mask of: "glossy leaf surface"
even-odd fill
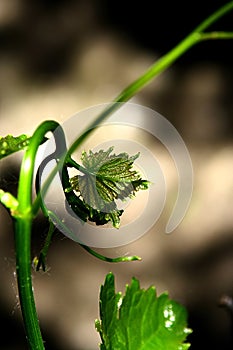
[[[170,299],[166,292],[157,297],[156,292],[154,285],[145,290],[140,288],[139,281],[135,278],[132,279],[131,284],[126,286],[126,291],[125,296],[121,297],[121,293],[115,293],[114,275],[110,272],[106,277],[105,284],[101,287],[100,296],[100,320],[96,321],[96,328],[100,335],[102,342],[100,346],[100,350],[154,350],[185,350],[189,348],[190,344],[184,342],[191,331],[187,326],[187,311],[183,306]]]

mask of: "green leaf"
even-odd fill
[[[15,137],[11,135],[7,135],[6,137],[0,137],[0,159],[1,159],[11,154],[24,149],[29,145],[30,139],[31,138],[24,134],[23,133],[22,135]]]
[[[126,286],[126,293],[122,299],[120,293],[115,293],[114,275],[110,272],[106,277],[104,285],[101,286],[100,297],[100,320],[96,320],[96,328],[100,335],[102,343],[99,349],[106,350],[180,350],[185,350],[190,347],[190,343],[184,343],[187,337],[191,332],[191,329],[187,328],[187,311],[183,306],[168,297],[166,292],[157,297],[155,287],[152,286],[147,289],[140,289],[139,281],[135,278],[132,279],[131,284]]]
[[[111,154],[113,150],[112,146],[106,151],[101,150],[94,153],[90,150],[89,153],[83,152],[81,159],[83,165],[78,168],[83,174],[75,176],[70,179],[70,188],[66,188],[66,192],[76,191],[77,195],[89,212],[89,219],[92,221],[106,222],[111,221],[114,227],[118,228],[120,224],[120,217],[123,211],[118,209],[115,201],[119,199],[123,201],[134,196],[136,192],[142,189],[144,190],[148,188],[149,182],[142,179],[140,175],[137,171],[132,169],[134,161],[138,158],[139,154],[130,157],[127,153]]]

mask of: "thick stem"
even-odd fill
[[[16,269],[20,302],[24,323],[25,330],[28,343],[30,349],[35,350],[44,350],[44,346],[39,324],[36,309],[33,292],[31,274],[31,256],[30,252],[31,248],[31,230],[32,220],[25,218],[18,218],[15,223],[15,235],[16,257]]]
[[[43,141],[45,135],[48,131],[52,131],[57,128],[58,123],[51,121],[47,121],[40,125],[32,136],[28,150],[25,152],[21,167],[18,192],[18,201],[19,205],[15,217],[15,241],[16,263],[16,268],[19,294],[20,302],[27,340],[28,340],[29,348],[33,350],[44,350],[44,346],[36,310],[32,285],[31,270],[31,237],[32,221],[34,217],[32,210],[32,185],[35,159],[38,148]]]
[[[18,191],[18,197],[19,205],[18,210],[25,215],[29,211],[31,216],[32,193],[32,186],[34,170],[34,165],[37,151],[39,147],[42,143],[47,132],[52,131],[59,127],[58,123],[54,121],[45,121],[37,128],[30,141],[29,147],[25,153],[21,166]],[[37,209],[39,210],[39,205]],[[36,214],[34,211],[34,215]]]

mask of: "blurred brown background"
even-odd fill
[[[142,262],[112,265],[97,260],[57,231],[48,256],[49,271],[44,274],[33,272],[33,280],[40,321],[44,336],[46,349],[65,350],[98,350],[99,337],[94,328],[94,321],[98,316],[98,302],[99,288],[107,272],[112,271],[116,276],[117,289],[122,291],[133,275],[140,279],[142,287],[156,286],[159,294],[167,289],[171,297],[185,305],[189,313],[189,326],[193,329],[191,349],[232,349],[232,326],[230,316],[218,303],[222,295],[233,296],[233,224],[232,213],[233,191],[233,151],[232,132],[233,92],[232,41],[204,42],[192,49],[163,74],[131,100],[156,110],[173,123],[182,136],[190,152],[194,170],[194,191],[189,211],[176,231],[169,235],[163,233],[173,202],[168,202],[160,219],[153,229],[141,239],[126,247],[102,252],[107,255],[136,254],[142,257]],[[159,57],[175,45],[207,16],[222,5],[223,1],[169,2],[160,3],[124,1],[88,0],[72,1],[0,0],[0,135],[32,133],[40,121],[52,119],[62,122],[83,108],[111,100],[124,88],[142,73]],[[1,281],[0,296],[1,350],[18,350],[27,348],[18,302],[15,276],[12,222],[5,210],[0,206],[1,229],[0,240],[0,269]],[[16,191],[21,154],[0,162],[0,188]],[[47,223],[39,217],[34,224],[32,255],[38,254],[47,231]],[[163,160],[168,166],[167,179],[169,192],[174,200],[177,182],[165,155]],[[233,30],[232,13],[213,26],[213,30]]]

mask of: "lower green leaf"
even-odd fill
[[[159,296],[156,295],[156,291],[154,285],[145,290],[140,288],[139,281],[135,278],[132,279],[131,284],[126,286],[126,294],[121,299],[121,293],[115,293],[114,275],[110,272],[106,277],[105,282],[100,291],[100,320],[96,321],[96,328],[100,335],[102,342],[99,349],[106,350],[154,350],[185,350],[189,348],[190,344],[185,342],[186,338],[193,331],[187,327],[187,311],[182,305],[170,299],[167,293],[164,293]]]

